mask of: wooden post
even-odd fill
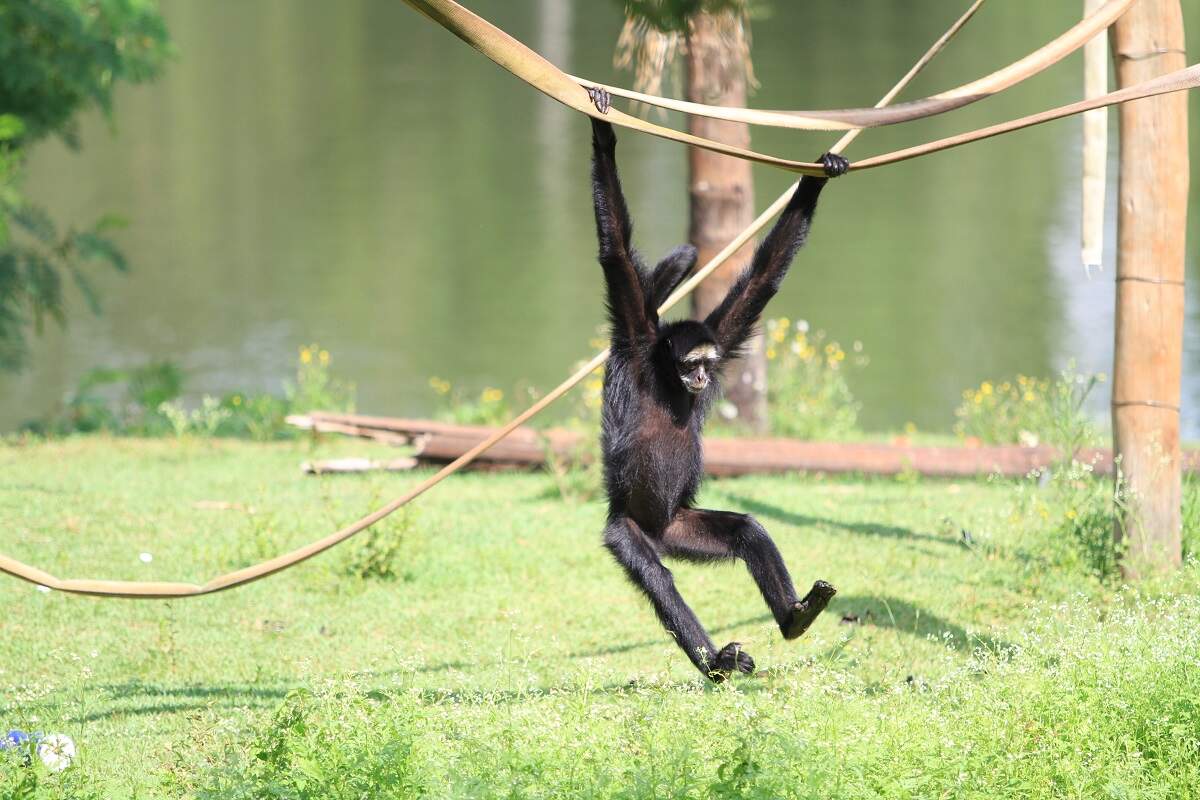
[[[692,147],[688,150],[690,215],[689,240],[698,250],[698,264],[705,264],[756,219],[751,162]],[[732,54],[714,16],[703,12],[692,17],[687,39],[687,99],[710,104],[745,107],[747,94],[746,66],[739,54]],[[766,430],[766,359],[759,334],[747,344],[743,357],[729,364],[725,371],[724,396],[737,408],[739,424],[758,433]],[[740,273],[748,266],[755,246],[752,239],[693,292],[693,316],[701,319],[719,304]],[[693,134],[741,147],[750,147],[750,133],[747,124],[692,116],[688,120],[688,131]]]
[[[1136,101],[1120,106],[1120,161],[1118,239],[1112,417],[1115,452],[1119,454],[1128,504],[1122,508],[1115,534],[1128,548],[1123,566],[1126,577],[1133,579],[1175,568],[1181,561],[1181,474],[1179,430],[1184,302],[1185,237],[1189,179],[1186,93],[1180,93]],[[1180,0],[1140,0],[1114,24],[1112,41],[1118,86],[1124,87],[1185,66],[1184,33]]]

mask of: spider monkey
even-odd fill
[[[803,176],[784,212],[758,248],[749,269],[738,278],[723,301],[702,321],[660,322],[656,310],[695,265],[698,251],[688,244],[674,249],[649,273],[631,245],[632,225],[621,189],[615,159],[616,136],[610,123],[593,118],[593,199],[611,332],[611,354],[604,378],[601,443],[609,511],[603,542],[633,582],[648,596],[662,624],[702,674],[719,683],[735,671],[753,673],[755,661],[734,641],[718,650],[676,588],[662,557],[707,562],[742,558],[787,640],[801,636],[837,592],[831,584],[818,580],[803,599],[798,599],[782,556],[763,526],[750,515],[696,508],[694,502],[703,471],[701,432],[707,410],[719,390],[718,369],[744,346],[768,301],[776,294],[794,256],[807,237],[818,197],[828,178],[844,174],[850,163],[832,152],[820,157],[826,177]],[[611,98],[602,90],[588,91],[599,112],[607,113]]]

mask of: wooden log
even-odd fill
[[[1185,241],[1189,175],[1186,95],[1166,95],[1125,104],[1120,107],[1120,160],[1117,274],[1112,410],[1114,442],[1130,501],[1113,534],[1127,545],[1122,572],[1131,579],[1176,568],[1181,562],[1181,461],[1179,426],[1184,309]],[[1119,87],[1126,87],[1185,66],[1183,18],[1179,0],[1141,0],[1117,20],[1113,28],[1113,50]]]
[[[406,471],[415,468],[418,464],[418,459],[410,457],[386,460],[378,460],[351,457],[346,458],[310,461],[304,461],[301,466],[302,471],[308,474],[326,474],[355,473],[373,471]]]
[[[1007,477],[1019,477],[1053,464],[1060,454],[1050,447],[990,446],[911,446],[903,444],[828,443],[772,438],[707,438],[704,442],[707,474],[721,476],[790,472],[855,473],[893,475],[908,471],[931,477],[971,477],[995,474]],[[322,412],[312,415],[323,425],[338,426],[351,436],[362,430],[399,434],[412,438],[420,463],[448,463],[496,432],[494,428],[415,419],[341,414]],[[544,464],[547,447],[567,462],[579,457],[583,436],[560,428],[542,431],[522,427],[480,457],[482,468],[536,468]],[[1079,461],[1092,464],[1097,474],[1112,474],[1113,452],[1106,449],[1088,449],[1076,455]],[[1200,450],[1184,453],[1184,467],[1190,472],[1200,472]]]
[[[410,438],[406,435],[381,429],[374,429],[349,422],[328,420],[305,415],[290,415],[285,418],[286,423],[295,427],[320,433],[333,433],[371,439],[381,443],[396,446],[403,446],[410,443]]]

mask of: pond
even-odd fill
[[[30,371],[0,378],[0,430],[52,409],[87,369],[169,359],[186,369],[190,396],[239,389],[277,391],[293,370],[299,345],[317,341],[333,354],[335,372],[356,382],[364,412],[417,415],[435,405],[427,380],[435,375],[467,388],[555,385],[585,355],[603,315],[588,183],[588,121],[533,91],[396,0],[210,0],[162,3],[179,55],[159,82],[119,92],[113,127],[95,114],[86,118],[79,153],[52,141],[35,149],[26,187],[60,219],[82,225],[109,211],[131,220],[119,238],[134,268],[130,275],[102,274],[103,315],[93,316],[73,297],[66,331],[51,329],[36,342]],[[826,192],[814,234],[768,313],[807,321],[844,344],[861,341],[872,363],[852,378],[867,429],[949,430],[963,388],[1021,373],[1049,376],[1073,359],[1086,371],[1111,370],[1113,279],[1111,240],[1103,271],[1088,277],[1078,257],[1079,120],[1073,119],[845,179]],[[850,4],[837,0],[775,1],[753,27],[758,107],[809,108],[872,105],[966,4],[919,0]],[[470,6],[571,72],[629,85],[610,63],[622,18],[616,2],[471,0]],[[1079,3],[988,5],[907,94],[921,97],[985,74],[1051,39],[1077,21]],[[621,135],[621,164],[642,250],[654,257],[684,239],[686,228],[685,152],[679,145],[627,132]],[[950,115],[864,134],[847,154],[852,160],[1077,99],[1082,63],[1078,55],[1019,87]],[[1193,182],[1184,392],[1185,436],[1200,436],[1200,333],[1194,281],[1200,246],[1200,179]],[[827,134],[755,129],[755,149],[797,157],[815,157],[834,139]],[[789,176],[763,168],[754,173],[760,209],[786,188]],[[1193,141],[1200,139],[1198,99],[1192,96]],[[1198,19],[1200,0],[1184,0],[1188,19]]]

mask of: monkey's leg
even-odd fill
[[[752,516],[729,512],[682,508],[665,530],[662,541],[667,554],[694,561],[710,561],[737,557],[744,561],[786,639],[793,639],[802,635],[828,604],[837,590],[825,581],[816,581],[804,599],[798,599],[790,576],[778,549],[763,526]]]
[[[624,569],[629,579],[638,585],[650,600],[662,624],[675,638],[677,643],[696,667],[704,674],[718,683],[735,670],[745,673],[752,673],[755,665],[749,655],[741,651],[740,644],[734,642],[718,651],[692,610],[687,605],[675,587],[671,573],[661,562],[652,544],[633,520],[626,518],[613,521],[605,529],[604,544]]]

